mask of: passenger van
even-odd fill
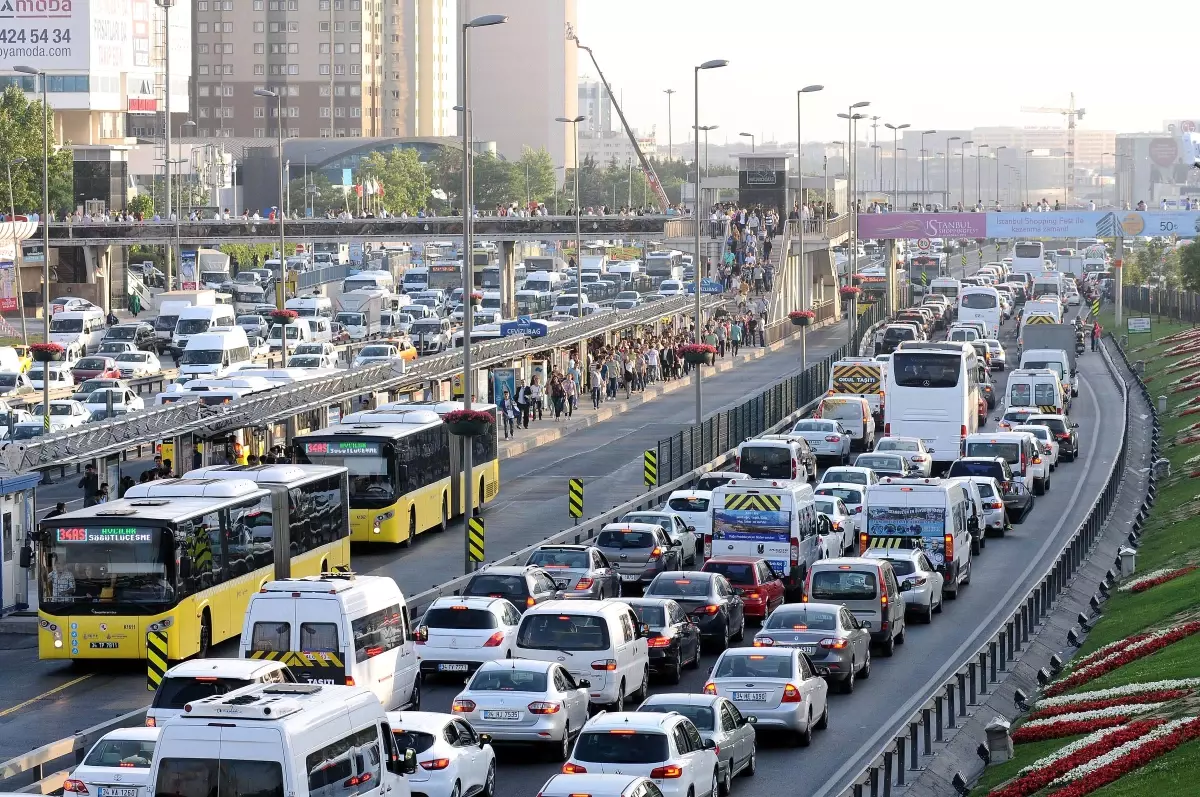
[[[191,306],[182,309],[179,314],[173,338],[173,346],[179,350],[185,350],[191,336],[208,332],[214,328],[236,328],[236,314],[232,305],[209,305],[207,306]]]
[[[416,293],[428,289],[428,267],[413,267],[405,271],[402,278],[401,289],[407,294]]]
[[[826,559],[816,563],[809,571],[804,590],[804,601],[827,602],[845,606],[870,634],[872,643],[876,644],[883,656],[891,656],[897,641],[903,644],[906,628],[905,603],[901,594],[901,588],[890,563],[886,559],[847,557]]]
[[[1001,457],[1008,462],[1014,476],[1019,478],[1022,484],[1037,496],[1044,492],[1044,484],[1035,484],[1031,471],[1031,466],[1042,464],[1038,441],[1031,434],[1016,432],[997,432],[992,434],[980,433],[968,435],[964,440],[963,449],[963,457]]]
[[[360,685],[372,691],[387,711],[409,706],[420,709],[421,687],[412,623],[403,593],[393,579],[387,577],[329,573],[323,575],[270,581],[250,597],[239,645],[241,658],[284,661],[299,681],[314,684]]]
[[[232,326],[191,336],[183,352],[180,362],[179,374],[190,379],[199,378],[220,378],[252,361],[248,338],[243,328]]]
[[[522,292],[529,291],[552,292],[563,290],[566,280],[564,274],[556,271],[537,271],[528,274]]]
[[[317,294],[307,296],[303,296],[290,299],[285,302],[285,309],[294,310],[300,318],[324,317],[331,320],[334,314],[332,300],[328,297]]]
[[[359,797],[409,797],[412,790],[405,776],[416,771],[416,750],[398,751],[396,738],[384,710],[368,689],[296,683],[255,684],[188,703],[186,713],[161,727],[149,776],[150,794],[177,796],[254,794],[260,797],[336,797],[343,794]]]
[[[813,474],[809,474],[799,443],[793,440],[752,438],[738,445],[734,469],[752,479],[767,480],[789,480],[801,483],[807,482]]]
[[[875,438],[875,424],[871,402],[864,396],[837,395],[824,397],[814,412],[812,417],[838,421],[852,437],[852,446],[857,446],[864,451],[873,450]],[[882,391],[882,377],[877,384]]]
[[[1006,407],[1037,407],[1042,414],[1066,414],[1066,402],[1064,389],[1056,373],[1048,369],[1019,369],[1009,374]]]
[[[979,321],[984,324],[986,333],[985,337],[998,338],[1003,316],[1003,311],[998,290],[991,286],[964,286],[958,304],[958,321]]]
[[[271,326],[268,332],[267,342],[271,350],[281,349],[281,330],[286,325],[289,350],[294,344],[314,342],[332,342],[333,336],[331,319],[321,316],[297,318],[291,324],[285,325],[275,324]]]
[[[550,600],[527,609],[522,618],[513,652],[515,658],[561,663],[581,687],[587,687],[590,704],[623,710],[627,698],[636,696],[639,700],[648,693],[649,667],[647,634],[630,605],[616,601],[576,600]]]
[[[363,270],[344,280],[342,287],[342,294],[361,289],[381,290],[387,293],[393,292],[395,288],[395,283],[394,279],[389,271],[369,270]]]
[[[223,695],[253,684],[295,683],[296,679],[285,663],[278,661],[252,661],[244,659],[199,658],[178,664],[168,670],[156,689],[146,716],[146,726],[153,727],[161,725],[165,720],[182,715],[186,704],[214,695]]]
[[[51,317],[49,342],[59,344],[70,352],[73,348],[78,357],[95,350],[103,339],[105,332],[105,314],[100,308],[84,310],[70,310],[57,312]]]

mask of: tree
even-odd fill
[[[398,148],[386,153],[374,152],[361,161],[357,177],[360,184],[367,179],[377,181],[384,189],[383,196],[378,199],[387,211],[394,214],[405,212],[413,214],[426,205],[430,187],[430,177],[415,150]]]
[[[315,170],[309,176],[307,181],[309,192],[307,196],[308,204],[313,210],[314,216],[323,216],[330,211],[336,213],[346,208],[346,194],[340,186],[334,186],[325,174]],[[306,195],[305,190],[305,179],[301,177],[290,182],[288,187],[290,207],[293,211],[304,215]]]
[[[1178,250],[1182,285],[1185,290],[1196,292],[1200,292],[1200,247],[1194,242]]]
[[[277,251],[275,244],[222,243],[220,247],[221,251],[228,255],[237,265],[239,269],[247,269],[259,266],[266,260],[272,258]],[[289,252],[294,251],[289,243]]]
[[[521,157],[514,165],[515,177],[519,182],[522,189],[519,194],[525,201],[544,202],[553,198],[556,187],[554,162],[545,147],[535,150],[525,146]]]
[[[149,218],[153,216],[153,199],[147,194],[139,194],[128,201],[126,209],[129,213],[136,215],[141,214],[142,217]]]
[[[17,211],[39,212],[42,207],[43,147],[43,131],[47,132],[52,147],[49,154],[50,196],[50,208],[60,213],[65,210],[73,210],[76,203],[73,193],[73,155],[68,147],[55,148],[52,114],[48,126],[44,124],[44,110],[40,100],[31,102],[17,86],[11,84],[0,96],[0,151],[4,154],[5,166],[11,167],[13,200]],[[24,158],[24,163],[12,164],[17,157]],[[0,205],[7,207],[7,196]]]

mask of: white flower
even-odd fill
[[[1067,714],[1035,720],[1025,723],[1024,728],[1032,728],[1048,726],[1063,723],[1098,720],[1132,715],[1149,712],[1166,704],[1165,703],[1150,703],[1114,706],[1106,708]]]
[[[1120,725],[1109,728],[1101,729],[1059,749],[1050,755],[1036,761],[1032,764],[1020,770],[1019,775],[1022,776],[1051,765],[1060,760],[1068,757],[1085,748],[1122,729]]]
[[[1086,665],[1072,671],[1072,676],[1094,672],[1103,673],[1107,668],[1109,663],[1118,657],[1132,651],[1136,651],[1154,644],[1160,639],[1174,632],[1175,627],[1168,627],[1157,631],[1140,640],[1126,645],[1101,659],[1095,660]]]
[[[1127,684],[1111,688],[1043,699],[1035,704],[1034,710],[1038,710],[1077,703],[1112,699],[1150,692],[1196,688],[1200,686],[1200,678],[1179,679]]]
[[[1168,736],[1184,726],[1197,721],[1196,717],[1188,717],[1169,722],[1132,741],[1126,743],[1073,769],[1051,782],[1050,786],[1062,786],[1086,776],[1125,757],[1140,748],[1158,739]]]
[[[1131,639],[1121,639],[1103,646],[1092,653],[1069,665],[1069,669],[1075,669],[1089,665],[1107,656],[1132,644]]]
[[[1183,568],[1162,568],[1145,574],[1132,581],[1118,587],[1118,592],[1129,592],[1159,577],[1177,572]]]

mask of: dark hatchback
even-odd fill
[[[683,667],[693,669],[699,666],[701,654],[701,637],[699,627],[688,616],[685,609],[674,600],[665,598],[644,598],[620,599],[633,609],[640,623],[648,627],[650,634],[647,640],[649,664],[652,674],[663,676],[670,684],[679,684]]]
[[[561,597],[561,591],[550,574],[541,567],[531,566],[520,567],[504,566],[490,568],[476,573],[463,590],[463,594],[469,596],[483,596],[508,599],[521,612],[537,604]]]
[[[698,626],[701,637],[712,645],[715,650],[722,651],[729,647],[731,641],[739,642],[743,639],[746,621],[741,591],[731,586],[725,577],[715,573],[688,571],[669,571],[658,574],[645,590],[644,597],[668,598],[677,602]]]

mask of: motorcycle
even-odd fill
[[[1075,351],[1076,355],[1081,355],[1085,352],[1086,348],[1085,336],[1083,332],[1076,332]]]

